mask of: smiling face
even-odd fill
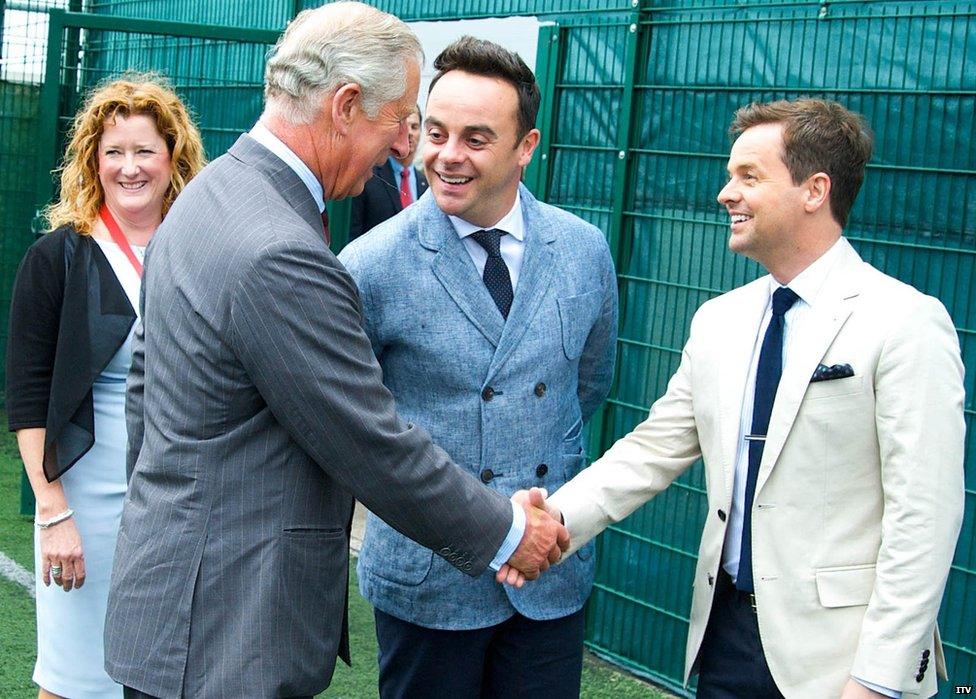
[[[729,212],[731,236],[728,243],[731,250],[757,261],[770,271],[795,254],[805,215],[804,184],[795,184],[782,156],[784,149],[781,123],[767,123],[746,129],[733,144],[728,163],[729,180],[716,198]]]
[[[426,144],[423,159],[427,178],[439,208],[447,214],[457,216],[470,223],[487,228],[498,222],[513,206],[523,168],[529,164],[540,133],[534,128],[521,139],[517,138],[518,124],[517,116],[518,98],[515,88],[503,80],[454,70],[444,74],[431,90],[427,105],[425,125]]]
[[[120,114],[106,121],[99,143],[97,156],[98,176],[104,195],[104,200],[115,217],[131,220],[161,220],[163,200],[171,182],[171,157],[166,143],[158,131],[152,117],[142,114],[137,114],[126,117]]]
[[[419,66],[416,61],[408,61],[405,67],[407,74],[407,89],[402,97],[381,106],[376,117],[371,120],[359,106],[348,128],[347,146],[342,154],[335,182],[330,192],[326,192],[326,199],[339,199],[360,194],[366,182],[372,175],[373,167],[383,164],[391,155],[398,160],[406,157],[410,150],[408,121],[415,109],[420,73]]]

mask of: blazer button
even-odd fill
[[[480,478],[482,482],[486,484],[490,483],[493,479],[495,475],[491,469],[484,469],[480,474]]]
[[[548,472],[548,466],[545,464],[539,464],[536,469],[536,476],[540,478],[544,477]]]
[[[495,394],[494,389],[490,386],[486,386],[483,390],[481,394],[482,399],[487,402],[492,400]]]
[[[726,522],[727,517],[726,513],[721,509],[717,509],[717,514],[719,518],[722,522]]]
[[[546,386],[543,382],[538,382],[534,388],[534,392],[536,396],[541,398],[545,395],[546,391]]]
[[[924,673],[920,672],[915,677],[915,679],[917,683],[921,683],[924,678]]]
[[[439,550],[439,552],[442,556],[446,556],[450,554],[452,550],[448,547],[443,547],[443,548]]]

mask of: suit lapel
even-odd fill
[[[720,362],[719,385],[720,436],[726,489],[727,494],[732,494],[735,465],[738,447],[742,409],[748,374],[756,344],[759,328],[768,298],[769,278],[765,276],[742,288],[743,299],[739,303],[731,304],[720,333],[715,336],[716,350]]]
[[[785,444],[814,371],[852,312],[859,290],[861,259],[852,249],[837,264],[826,280],[815,305],[791,341],[789,357],[779,384],[772,412],[757,483],[757,494],[768,478]]]
[[[386,184],[382,188],[390,202],[393,212],[399,212],[403,209],[399,196],[399,183],[395,182],[393,170],[388,158],[381,167],[378,168],[376,176]]]
[[[524,251],[522,264],[512,306],[498,346],[489,369],[489,379],[514,350],[525,333],[545,298],[553,277],[555,256],[550,245],[555,239],[555,232],[546,219],[542,216],[536,201],[528,191],[520,185],[520,193],[525,224]],[[497,315],[497,309],[486,290],[485,294]]]
[[[438,209],[435,199],[431,196],[418,201],[415,205],[419,210],[418,235],[421,245],[436,252],[431,265],[431,271],[458,307],[494,347],[498,347],[504,328],[504,321],[493,302],[470,256],[446,215]]]

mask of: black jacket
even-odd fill
[[[28,249],[17,272],[10,309],[6,364],[6,404],[9,430],[13,431],[33,427],[46,427],[43,467],[48,481],[53,481],[75,464],[95,443],[92,385],[125,341],[136,318],[136,314],[110,264],[95,241],[88,236],[80,236],[70,227],[62,227],[42,237]]]
[[[399,194],[399,183],[394,181],[393,169],[388,159],[382,165],[374,168],[373,175],[366,183],[363,192],[352,200],[351,206],[349,240],[355,239],[398,213],[402,210]],[[422,169],[414,167],[417,177],[417,198],[423,195],[429,186]]]

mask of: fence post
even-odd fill
[[[624,244],[625,209],[627,202],[627,194],[630,190],[631,164],[630,152],[633,136],[633,108],[638,69],[639,45],[641,33],[639,0],[633,0],[634,10],[628,14],[626,49],[624,68],[624,82],[620,111],[620,120],[615,143],[617,151],[613,175],[613,197],[608,234],[608,243],[618,276],[626,261],[626,256],[631,246]],[[602,454],[610,445],[607,438],[609,431],[607,410],[604,402],[591,419],[588,436],[588,450],[591,456]],[[616,367],[611,395],[617,395],[620,376],[619,362]],[[619,301],[619,319],[625,318],[626,299],[622,294]]]
[[[524,183],[537,199],[545,202],[548,192],[552,137],[558,119],[556,93],[556,85],[561,67],[560,58],[560,24],[548,24],[540,27],[538,37],[535,72],[541,95],[541,102],[536,124],[541,133],[540,141],[533,158],[525,172]]]

